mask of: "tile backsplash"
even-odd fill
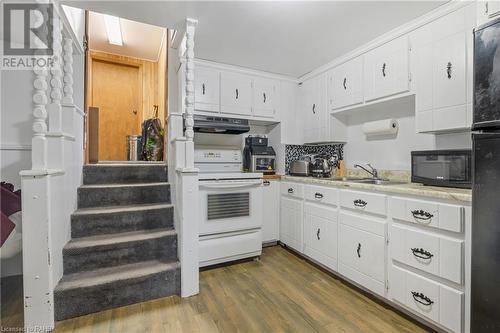
[[[324,154],[330,157],[336,155],[337,155],[339,160],[343,159],[343,144],[334,144],[330,145],[316,145],[312,146],[298,145],[285,145],[285,171],[287,175],[289,172],[289,167],[291,162],[300,158],[301,156],[309,154]]]

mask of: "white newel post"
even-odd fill
[[[185,97],[183,101],[185,113],[184,112],[185,125],[184,138],[175,142],[175,150],[176,158],[183,159],[183,163],[177,168],[177,183],[179,194],[176,205],[180,210],[179,233],[180,237],[179,248],[179,255],[181,263],[181,297],[188,297],[199,293],[199,266],[198,243],[199,232],[198,229],[198,205],[199,201],[198,192],[198,169],[194,168],[194,119],[194,38],[197,20],[187,18],[186,23],[186,41],[185,64],[185,79],[184,81]],[[181,146],[185,146],[183,150]]]
[[[21,171],[23,230],[23,282],[24,304],[24,325],[27,331],[48,331],[54,329],[53,290],[51,255],[50,207],[49,203],[50,175],[58,172],[48,170],[49,160],[47,133],[47,105],[50,92],[49,83],[49,68],[34,68],[33,92],[33,109],[32,166],[31,170]],[[48,15],[42,7],[41,11],[47,19]]]
[[[74,125],[75,107],[73,97],[73,42],[72,38],[64,38],[63,51],[63,73],[64,71],[63,80],[63,93],[64,95],[62,99],[62,128],[63,132],[67,135],[74,136]]]

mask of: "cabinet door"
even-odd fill
[[[365,97],[367,101],[385,97],[404,92],[409,91],[409,51],[408,36],[402,36],[383,45],[365,54],[364,58],[365,70],[364,80],[365,82]]]
[[[315,142],[317,137],[316,135],[317,131],[316,124],[316,114],[320,107],[316,104],[318,99],[314,97],[317,93],[317,85],[315,79],[310,79],[303,82],[301,89],[301,101],[300,113],[303,125],[303,134],[305,143]]]
[[[363,61],[361,56],[357,58],[349,61],[335,68],[327,74],[328,78],[328,100],[330,109],[336,109],[360,103],[363,101],[363,79],[362,75]]]
[[[301,102],[301,90],[302,88],[295,83],[291,82],[282,81],[280,85],[280,96],[279,118],[281,122],[281,143],[286,144],[301,145],[303,142],[303,122],[299,117],[298,119]]]
[[[446,37],[434,43],[434,69],[433,73],[434,99],[434,106],[435,112],[433,116],[434,130],[443,130],[457,128],[463,128],[467,126],[466,111],[466,102],[467,98],[466,91],[466,40],[465,31],[460,32]]]
[[[279,206],[277,205],[280,195],[280,187],[279,181],[274,181],[264,180],[263,183],[263,213],[262,234],[263,242],[275,241],[279,239]]]
[[[223,72],[221,75],[221,112],[229,114],[248,115],[252,115],[252,78],[248,76],[240,74],[228,72]]]
[[[254,80],[253,93],[253,116],[267,117],[272,118],[276,116],[276,110],[278,106],[279,100],[279,81],[271,80],[269,79],[257,78]]]
[[[195,66],[195,110],[210,112],[219,112],[219,95],[220,71],[209,68],[199,66]]]
[[[280,241],[294,249],[302,253],[303,235],[302,237],[303,205],[302,200],[295,199],[282,196],[281,199],[280,226]]]
[[[338,231],[337,222],[337,210],[321,205],[311,204],[307,203],[304,208],[304,251],[306,255],[332,269],[337,270]]]

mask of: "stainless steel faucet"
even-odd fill
[[[372,175],[373,179],[378,179],[378,170],[371,166],[371,164],[367,164],[367,165],[371,170],[371,171],[360,165],[356,164],[353,166],[356,168],[360,168],[362,169],[371,175]]]

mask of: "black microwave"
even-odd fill
[[[471,161],[471,150],[429,150],[427,151],[415,151],[411,152],[411,181],[417,183],[422,183],[426,185],[463,188],[472,188],[471,169],[472,168]]]

